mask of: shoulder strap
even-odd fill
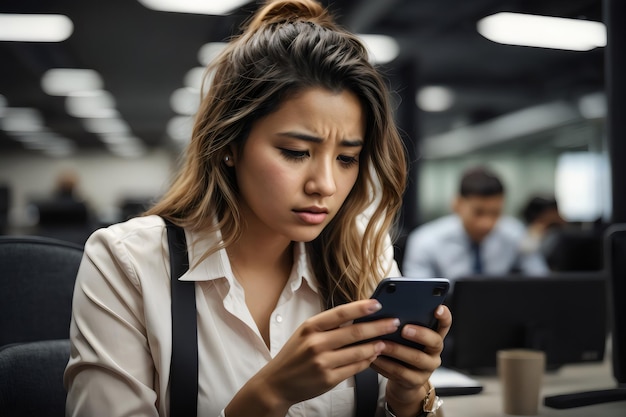
[[[179,278],[189,269],[189,263],[184,229],[175,225],[165,218],[170,255],[171,283],[172,346],[172,353],[170,371],[170,417],[180,416],[191,417],[197,416],[198,380],[198,348],[196,307],[195,298],[195,282],[179,281]]]
[[[164,218],[166,224],[170,254],[171,284],[172,298],[171,302],[172,326],[172,355],[170,371],[170,417],[180,416],[193,417],[197,415],[198,379],[198,354],[197,325],[195,297],[195,283],[177,280],[188,270],[189,264],[184,230]],[[373,369],[369,368],[355,375],[355,389],[356,417],[371,417],[375,415],[379,393],[377,373]]]
[[[355,388],[356,416],[359,417],[375,417],[379,394],[378,375],[372,368],[368,368],[355,375]]]
[[[374,417],[377,409],[379,392],[378,375],[372,368],[368,368],[354,375],[355,381],[355,417]],[[326,304],[326,308],[328,309],[332,308],[333,304],[329,299]],[[341,299],[336,301],[340,304],[345,302],[345,300]]]

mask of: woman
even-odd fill
[[[195,282],[198,327],[199,371],[198,416],[350,416],[354,414],[354,374],[372,366],[380,375],[379,415],[421,416],[429,376],[440,363],[439,355],[452,318],[445,306],[438,309],[439,331],[408,325],[402,330],[406,338],[426,346],[423,352],[403,346],[368,340],[397,330],[398,320],[388,319],[360,324],[349,323],[380,308],[374,300],[367,300],[379,280],[388,275],[399,275],[388,236],[400,206],[406,175],[404,152],[392,115],[385,85],[368,60],[361,42],[337,26],[320,5],[310,0],[273,1],[258,11],[240,36],[232,41],[210,70],[215,74],[199,111],[184,164],[166,195],[145,216],[95,232],[86,245],[85,256],[77,277],[71,330],[72,354],[64,376],[68,391],[68,416],[120,415],[169,416],[169,369],[172,343],[171,330],[168,249],[164,218],[185,228],[191,268],[181,279]],[[388,356],[409,363],[405,367]]]

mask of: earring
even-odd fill
[[[227,163],[229,163],[230,159],[230,155],[226,155],[224,158],[224,162]]]

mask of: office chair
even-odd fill
[[[70,354],[70,346],[69,339],[49,340],[19,344],[19,343],[7,345],[0,349],[0,415],[4,417],[64,417],[66,393],[63,383],[63,373]]]
[[[8,344],[54,339],[69,339],[69,330],[73,289],[76,276],[83,252],[83,248],[75,244],[49,238],[30,236],[0,236],[0,346]]]

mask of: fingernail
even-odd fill
[[[385,348],[385,344],[382,342],[378,342],[375,346],[375,351],[377,355],[381,353],[384,349]]]
[[[397,318],[396,318],[392,321],[392,325],[396,328],[399,327],[401,323],[399,319]]]
[[[439,316],[443,315],[444,311],[444,309],[442,305],[441,305],[437,308],[436,313]]]
[[[368,311],[373,313],[381,309],[382,307],[382,306],[379,302],[375,302],[375,303],[369,305],[368,307]]]
[[[417,332],[416,331],[414,328],[410,327],[405,327],[403,331],[404,335],[410,337],[411,337],[415,336]]]

